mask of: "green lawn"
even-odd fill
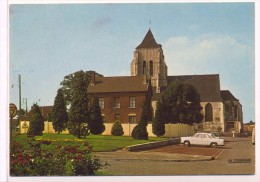
[[[52,140],[53,142],[48,146],[46,146],[46,149],[55,149],[57,145],[63,145],[61,146],[68,145],[74,146],[77,145],[82,145],[85,141],[87,142],[92,146],[94,151],[112,151],[124,148],[124,147],[132,145],[161,140],[165,140],[167,138],[149,137],[149,140],[136,140],[131,137],[127,136],[114,136],[92,135],[88,136],[84,139],[77,140],[77,138],[72,135],[66,134],[43,134],[43,136],[36,136],[35,139],[38,140],[44,139],[45,140]],[[28,140],[28,139],[26,134],[20,134],[14,137],[15,142],[16,141],[23,145],[24,145],[25,149],[29,147],[26,141]]]

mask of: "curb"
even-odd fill
[[[223,149],[227,147],[229,145],[226,145],[223,147],[212,156],[213,160],[215,160],[220,154],[223,150]]]
[[[120,161],[141,161],[145,162],[149,161],[148,162],[152,161],[157,162],[191,162],[206,161],[210,161],[215,159],[212,157],[208,157],[210,158],[202,159],[142,159],[132,158],[124,159],[112,158],[109,160]]]

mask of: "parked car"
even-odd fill
[[[199,145],[210,146],[214,148],[220,145],[224,145],[224,139],[220,139],[220,138],[215,136],[214,134],[210,133],[197,133],[192,136],[186,137],[181,137],[181,141],[180,142],[184,144],[186,146],[195,145]]]

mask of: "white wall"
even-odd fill
[[[165,124],[165,132],[166,130],[164,137],[174,137],[189,136],[194,134],[195,133],[194,126],[192,126],[184,124]],[[133,129],[137,124],[122,124],[123,129],[124,133],[124,136],[131,136],[131,133]],[[43,133],[58,133],[53,129],[52,122],[47,122],[46,120]],[[27,133],[29,125],[29,121],[21,121],[20,132],[23,133]],[[113,124],[114,123],[105,123],[106,130],[101,134],[104,135],[111,135],[111,131]],[[152,124],[148,124],[147,129],[148,134],[149,136],[153,137],[155,136],[152,132]],[[69,133],[68,130],[62,132],[63,134],[67,134]],[[24,126],[28,125],[27,126],[27,127]]]

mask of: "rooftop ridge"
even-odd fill
[[[196,74],[192,75],[171,75],[166,77],[179,77],[188,76],[186,77],[191,76],[219,76],[219,74]]]

